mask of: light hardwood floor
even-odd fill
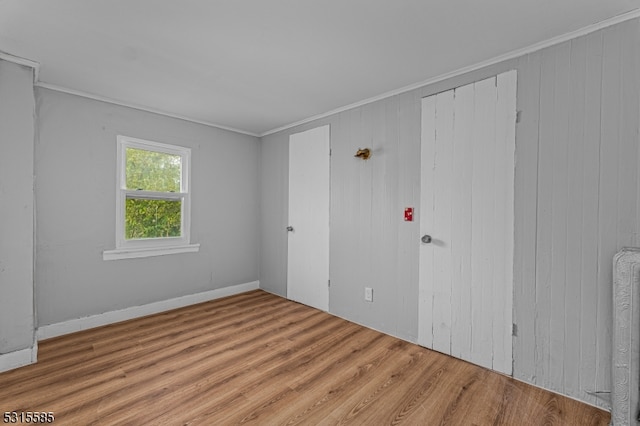
[[[39,342],[39,363],[0,374],[0,411],[53,411],[56,425],[153,425],[300,424],[427,425],[438,424],[461,425],[608,425],[610,413],[531,386],[485,369],[383,334],[291,301],[258,290],[239,295]]]

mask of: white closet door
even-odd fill
[[[516,70],[488,79],[425,98],[422,103],[421,175],[419,297],[419,343],[424,346],[506,374],[512,373],[512,310],[513,286],[515,121],[516,117]]]

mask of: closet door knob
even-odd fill
[[[431,243],[432,239],[433,238],[429,235],[423,235],[421,239],[422,243],[429,244],[427,243]]]

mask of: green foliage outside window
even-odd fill
[[[181,220],[182,200],[165,200],[138,198],[134,194],[128,196],[126,200],[125,217],[125,239],[175,237],[181,236]],[[126,148],[126,189],[159,192],[181,192],[181,156],[132,148]]]
[[[181,186],[181,157],[177,155],[132,148],[126,148],[126,189],[165,192],[180,192]]]
[[[181,237],[181,201],[156,200],[144,199],[134,199],[128,198],[126,201],[126,208],[125,217],[126,221],[125,230],[125,235],[126,239],[176,237]]]

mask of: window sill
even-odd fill
[[[198,252],[199,250],[200,244],[189,244],[189,245],[158,247],[138,248],[134,248],[107,250],[103,251],[103,261],[113,260],[140,258],[159,256],[173,254],[193,252]]]

